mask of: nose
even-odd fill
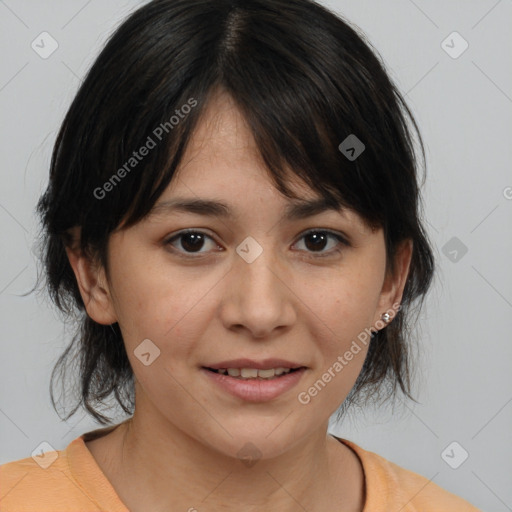
[[[283,331],[290,327],[296,320],[296,311],[294,307],[294,298],[293,285],[290,270],[283,265],[279,265],[276,259],[272,257],[271,250],[264,250],[255,260],[250,263],[237,255],[232,268],[227,277],[226,290],[221,310],[222,320],[225,327],[230,330],[247,330],[253,338],[267,338],[272,336],[275,331]]]

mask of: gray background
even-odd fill
[[[512,183],[511,160],[512,66],[511,51],[512,5],[509,0],[437,1],[416,0],[368,1],[332,0],[324,3],[361,28],[380,53],[418,120],[427,148],[427,181],[424,192],[428,230],[437,252],[439,273],[420,320],[417,335],[418,368],[416,372],[416,396],[420,404],[408,403],[398,411],[374,410],[352,416],[329,430],[428,478],[483,509],[496,512],[512,510],[512,373],[512,320]],[[70,339],[56,313],[37,295],[21,296],[33,286],[36,273],[34,246],[37,224],[33,209],[46,183],[51,150],[60,124],[82,78],[110,33],[129,12],[145,2],[138,1],[0,0],[0,38],[2,45],[2,64],[0,72],[1,145],[0,192],[0,315],[2,338],[0,409],[0,463],[26,457],[44,440],[59,450],[85,431],[99,427],[81,410],[67,422],[62,422],[51,407],[48,388],[51,369]],[[60,46],[48,59],[42,59],[30,46],[43,30],[49,32]],[[455,30],[470,44],[467,50],[455,59],[447,54],[441,43]],[[460,39],[447,39],[452,53],[462,48]],[[453,440],[459,443],[447,458],[440,455]],[[445,462],[460,463],[464,448],[470,456],[455,470]]]

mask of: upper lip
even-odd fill
[[[282,359],[274,358],[265,359],[260,361],[244,358],[225,361],[217,363],[205,365],[206,368],[218,369],[237,368],[246,368],[263,369],[261,370],[276,368],[292,368],[290,369],[305,367],[302,364]]]

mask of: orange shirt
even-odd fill
[[[98,432],[106,433],[116,426],[112,426],[86,433],[75,439],[63,450],[47,452],[42,456],[29,457],[0,465],[0,512],[129,512],[87,448],[85,442],[98,436]],[[461,498],[444,490],[421,475],[405,469],[372,452],[363,449],[352,442],[339,438],[335,438],[354,450],[361,460],[365,476],[366,488],[366,499],[363,512],[481,512],[476,508]]]

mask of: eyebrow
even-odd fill
[[[182,212],[195,214],[209,217],[226,218],[226,219],[235,217],[234,213],[227,204],[221,201],[204,199],[190,198],[177,198],[169,200],[163,201],[155,204],[147,216],[154,216],[176,212]],[[290,203],[286,206],[284,214],[285,219],[291,221],[304,219],[328,211],[335,211],[339,213],[343,213],[343,208],[331,201],[321,198],[315,198],[315,199],[296,201]]]

